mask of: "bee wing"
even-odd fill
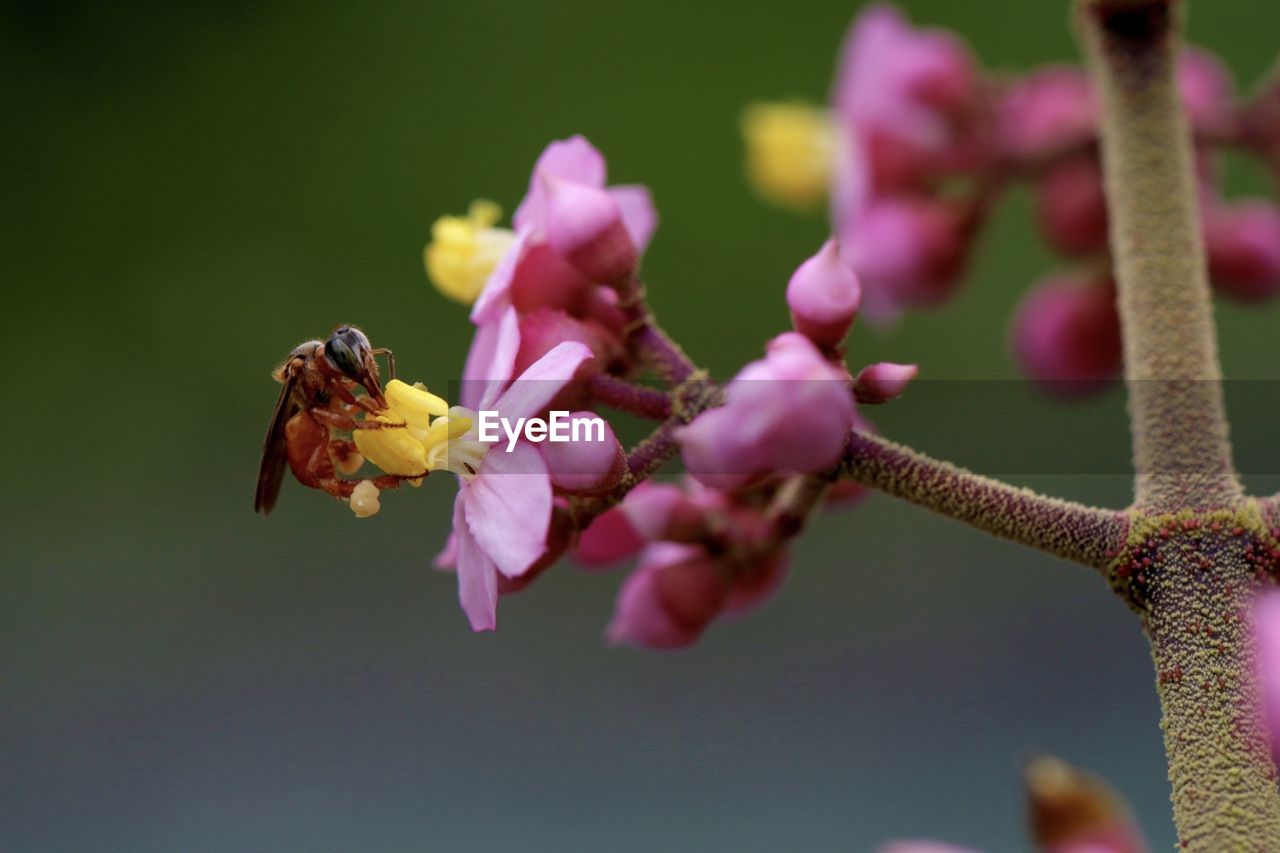
[[[294,398],[296,376],[290,376],[286,381],[278,399],[264,442],[255,497],[255,511],[267,517],[275,505],[281,486],[287,459],[285,427],[291,417],[299,411],[301,407]]]

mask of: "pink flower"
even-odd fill
[[[682,526],[692,529],[701,524],[701,514],[686,498],[684,491],[676,485],[648,480],[637,485],[620,504],[601,514],[581,533],[574,550],[574,557],[588,568],[606,566],[637,554],[649,543],[671,536]]]
[[[1051,277],[1036,284],[1024,297],[1013,318],[1010,338],[1014,356],[1024,373],[1051,393],[1066,396],[1075,396],[1093,391],[1116,377],[1121,369],[1121,341],[1114,286],[1109,279],[1085,282]]]
[[[474,630],[491,630],[495,627],[499,574],[511,579],[524,575],[545,553],[553,505],[551,479],[546,462],[539,448],[522,439],[510,449],[492,444],[474,466],[474,476],[459,475],[459,490],[454,504],[453,525],[460,602]],[[590,349],[577,342],[564,342],[545,355],[509,384],[499,379],[487,383],[476,409],[493,411],[510,420],[538,415],[573,377],[579,366],[591,356]],[[501,324],[505,332],[494,347],[497,359],[509,365],[514,356],[513,321]]]
[[[972,108],[977,90],[977,69],[965,44],[953,34],[939,30],[913,28],[897,9],[887,4],[874,4],[859,14],[843,43],[833,95],[834,109],[854,134],[882,134],[925,150],[935,151],[949,144],[953,135],[952,121]]]
[[[1223,132],[1228,131],[1234,123],[1234,83],[1230,71],[1216,55],[1204,49],[1187,46],[1180,54],[1177,72],[1177,82],[1188,119],[1196,131],[1204,133]]]
[[[870,318],[883,322],[894,320],[905,308],[936,305],[948,297],[959,282],[967,263],[974,224],[964,210],[949,202],[925,197],[881,197],[868,203],[859,215],[839,223],[842,253],[857,272],[863,285],[864,306]]]
[[[854,404],[846,373],[828,362],[808,339],[794,331],[780,335],[768,344],[765,358],[745,366],[725,389],[725,406],[705,412],[678,433],[686,466],[696,480],[716,488],[737,488],[769,474],[818,472],[836,463],[854,421]]]
[[[730,591],[728,579],[717,561],[698,546],[660,542],[646,547],[636,570],[624,583],[619,593],[613,618],[606,630],[606,638],[613,645],[625,644],[643,648],[674,649],[692,645],[723,608]]]
[[[1280,293],[1280,209],[1270,202],[1259,200],[1249,200],[1228,205],[1212,201],[1205,205],[1203,224],[1211,279],[1220,291],[1241,300],[1255,302],[1268,299]]]
[[[1022,161],[1032,161],[1085,144],[1095,136],[1097,125],[1097,108],[1088,79],[1082,69],[1074,66],[1056,65],[1035,70],[1018,80],[1007,89],[1000,103],[997,120],[997,133],[1003,147],[1010,157]]]
[[[605,187],[606,165],[602,154],[580,135],[549,144],[536,162],[527,192],[513,217],[517,237],[490,276],[472,310],[471,319],[482,330],[489,328],[488,335],[477,334],[467,367],[484,365],[492,360],[492,347],[497,333],[490,326],[499,321],[508,307],[515,306],[522,314],[545,307],[579,315],[593,303],[593,290],[607,281],[592,275],[614,275],[622,262],[630,264],[645,251],[658,222],[649,191],[640,185]],[[463,378],[494,378],[475,374]]]
[[[851,267],[840,256],[838,245],[835,240],[828,240],[816,255],[803,263],[792,276],[788,284],[786,295],[794,327],[820,347],[837,347],[844,339],[856,316],[861,298],[861,286]]]
[[[1049,244],[1060,253],[1070,256],[1086,255],[1106,249],[1108,236],[1108,218],[1100,164],[1095,154],[1085,154],[1061,160],[1045,170],[1036,188],[1036,218],[1041,232]]]
[[[1261,691],[1262,712],[1271,737],[1273,756],[1280,762],[1280,591],[1273,590],[1260,595],[1254,605],[1253,624],[1259,687]]]

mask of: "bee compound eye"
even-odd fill
[[[334,335],[325,343],[325,353],[331,363],[342,373],[352,379],[357,379],[360,367],[360,361],[355,352],[340,336]]]

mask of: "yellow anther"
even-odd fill
[[[809,210],[820,204],[827,197],[834,167],[836,133],[827,110],[801,103],[759,103],[748,106],[743,115],[741,125],[746,147],[746,166],[749,179],[759,193],[776,204],[794,209]]]
[[[475,301],[493,270],[514,241],[515,234],[508,229],[494,227],[501,217],[501,208],[491,201],[477,200],[471,204],[467,216],[442,216],[432,225],[432,238],[424,250],[424,262],[428,277],[440,292],[451,299],[467,304]]]
[[[409,476],[423,474],[427,471],[425,447],[405,428],[387,428],[383,429],[358,429],[353,432],[353,438],[358,449],[369,461],[388,473]],[[402,425],[406,422],[402,417],[388,412],[377,416],[376,420],[381,423]]]

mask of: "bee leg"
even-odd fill
[[[340,430],[350,432],[360,429],[377,429],[404,428],[405,424],[394,424],[371,420],[362,420],[358,421],[349,415],[342,412],[319,408],[311,410],[312,416],[319,422],[326,426]]]

